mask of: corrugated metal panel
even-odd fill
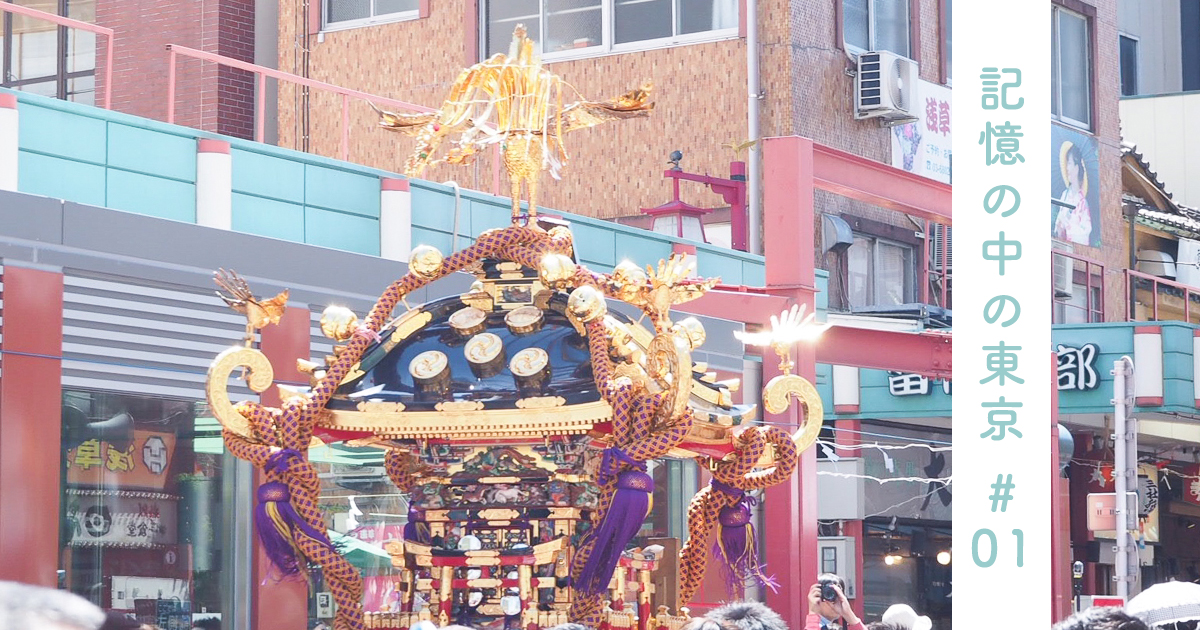
[[[313,306],[311,312],[311,327],[310,360],[323,365],[326,356],[331,355],[333,351],[334,341],[324,336],[320,328],[320,320],[324,307]]]
[[[242,341],[245,317],[230,310],[213,292],[197,288],[146,283],[135,279],[68,272],[64,276],[63,386],[131,392],[198,400],[203,400],[207,367],[219,352]],[[255,396],[247,387],[231,382],[230,391],[235,398]]]

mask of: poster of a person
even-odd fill
[[[1095,247],[1100,247],[1100,236],[1098,210],[1097,177],[1098,168],[1094,138],[1056,127],[1054,131],[1054,159],[1052,163],[1052,197],[1060,203],[1052,204],[1052,236],[1060,240]]]

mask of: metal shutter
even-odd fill
[[[64,275],[63,387],[97,389],[198,400],[205,399],[204,386],[208,367],[218,353],[241,342],[245,324],[245,317],[230,310],[211,290],[146,282],[136,279],[68,271]],[[234,385],[231,380],[230,393],[236,398],[257,396],[243,385]]]

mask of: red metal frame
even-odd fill
[[[764,326],[772,315],[796,302],[815,309],[816,282],[813,245],[816,219],[814,193],[819,189],[947,225],[951,223],[951,186],[797,137],[764,138],[764,218],[765,288],[723,287],[692,303],[692,312]],[[764,530],[766,562],[784,588],[767,595],[767,604],[782,615],[789,627],[803,627],[808,613],[805,593],[817,576],[816,452],[810,448],[803,453],[792,481],[766,490],[765,521],[778,524]],[[827,330],[819,346],[798,347],[795,372],[814,380],[817,361],[870,368],[895,369],[948,378],[951,372],[951,336],[943,333],[905,333],[836,327]],[[801,426],[803,411],[795,405],[783,414],[764,414],[767,421],[786,426]],[[763,381],[780,374],[774,361],[764,356]]]
[[[54,14],[7,2],[0,2],[0,11],[22,15],[51,22],[61,26],[87,31],[105,37],[105,60],[103,109],[111,109],[113,54],[113,39],[114,33],[112,29]]]
[[[335,85],[220,55],[169,43],[166,48],[169,53],[168,67],[167,122],[174,124],[177,56],[183,56],[255,73],[259,94],[265,94],[265,82],[267,77],[341,95],[341,160],[347,160],[349,152],[349,104],[351,98],[380,104],[411,112],[433,112],[433,109],[394,99],[379,96]],[[257,108],[256,141],[264,142],[264,124],[265,98],[259,98]]]
[[[674,201],[679,204],[679,180],[691,181],[706,185],[715,193],[721,195],[724,201],[730,205],[731,237],[732,250],[748,251],[748,234],[746,166],[745,162],[735,161],[730,164],[730,179],[687,173],[681,170],[671,169],[664,172],[664,177],[674,179]],[[664,214],[673,210],[665,205],[652,209],[642,209],[644,214]],[[682,231],[677,235],[682,239]]]
[[[1085,284],[1086,296],[1085,305],[1083,309],[1086,323],[1099,323],[1105,320],[1104,312],[1105,304],[1104,282],[1103,282],[1105,267],[1103,263],[1090,258],[1069,252],[1055,250],[1051,252],[1052,258],[1052,272],[1055,256],[1061,257],[1084,263],[1086,276]],[[1094,288],[1099,290],[1099,295],[1096,300],[1092,300],[1092,293]],[[1063,303],[1064,308],[1077,310],[1081,307]],[[1054,288],[1051,286],[1053,304],[1059,301],[1054,294]],[[1052,318],[1052,323],[1057,324],[1064,322]],[[1072,274],[1074,274],[1074,264],[1072,264]]]
[[[0,348],[3,352],[3,373],[0,379],[0,485],[4,493],[4,502],[0,506],[0,552],[6,560],[0,564],[0,578],[56,588],[60,548],[59,536],[62,458],[62,405],[63,275],[57,272],[31,269],[8,265],[3,270],[5,308]]]
[[[302,630],[307,628],[309,598],[308,585],[303,581],[272,579],[273,569],[259,542],[255,539],[253,568],[252,627],[280,630]],[[297,371],[295,358],[309,356],[311,339],[311,312],[305,307],[288,306],[278,324],[261,329],[260,349],[273,366],[278,366],[275,381],[287,383],[304,383],[308,381],[307,375]],[[261,403],[279,407],[282,402],[278,388],[272,387],[260,394]],[[267,480],[264,472],[256,469],[254,483],[255,488]],[[251,509],[251,506],[242,506],[238,509]]]
[[[1194,296],[1200,303],[1200,291],[1186,285],[1130,269],[1125,269],[1126,279],[1125,285],[1126,295],[1125,305],[1126,309],[1126,321],[1147,321],[1138,318],[1133,309],[1133,299],[1136,295],[1134,285],[1135,281],[1140,280],[1151,284],[1150,288],[1153,298],[1150,321],[1161,321],[1159,303],[1160,296],[1159,285],[1172,288],[1183,293],[1183,300],[1184,304],[1182,321],[1186,321],[1200,324],[1200,320],[1193,322],[1191,316],[1194,312],[1190,305]],[[1196,313],[1200,314],[1200,309],[1197,309]]]

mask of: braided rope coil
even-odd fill
[[[388,286],[354,335],[348,340],[306,397],[291,399],[276,409],[245,401],[234,408],[249,423],[251,436],[225,430],[224,437],[230,452],[264,470],[268,480],[287,484],[292,506],[314,530],[327,531],[318,502],[320,484],[315,470],[306,455],[317,419],[340,384],[382,330],[402,298],[436,280],[490,257],[536,268],[547,254],[571,255],[572,243],[569,231],[555,229],[548,233],[536,228],[514,226],[482,233],[474,244],[445,258],[435,270],[411,271]],[[673,408],[670,391],[651,393],[628,378],[615,377],[603,317],[585,323],[595,384],[613,410],[612,470],[604,472],[597,509],[592,512],[593,525],[602,521],[612,504],[619,472],[643,468],[646,461],[664,456],[681,443],[691,430],[694,418],[690,410]],[[362,577],[343,557],[323,542],[297,534],[296,544],[309,562],[320,565],[338,605],[335,630],[363,630]],[[420,478],[419,460],[409,452],[390,450],[384,460],[390,478],[402,490],[411,490]],[[599,625],[602,613],[600,595],[577,596],[569,613],[572,619],[593,626]],[[607,277],[579,266],[564,284],[575,287],[590,286],[609,297],[617,297]],[[754,473],[747,469],[739,473],[748,485],[778,483],[785,460],[776,444],[776,474]],[[707,516],[713,509],[711,491],[700,494],[689,513],[696,512],[699,524],[716,519]],[[585,541],[574,554],[572,572],[576,576],[590,555],[595,541]],[[272,457],[284,449],[297,453],[282,470],[271,466]],[[745,438],[749,453],[767,438],[757,433]],[[703,567],[687,572],[688,576],[703,575]],[[659,328],[656,314],[650,312],[651,319]]]

